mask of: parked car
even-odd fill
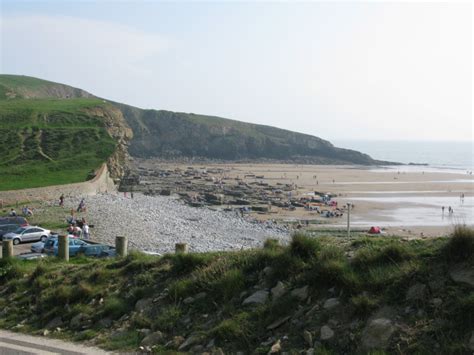
[[[58,246],[59,240],[57,236],[56,237],[52,237],[46,240],[44,244],[44,252],[49,255],[53,255],[57,256],[58,254]],[[80,248],[83,246],[88,245],[88,243],[76,238],[69,237],[69,256],[74,256],[78,253]]]
[[[0,217],[0,225],[11,224],[15,224],[19,226],[28,226],[29,223],[28,222],[26,218],[18,216],[14,216],[16,217]]]
[[[99,257],[99,258],[104,257],[112,257],[116,256],[116,249],[110,246],[102,244],[88,244],[83,246],[79,249],[78,254],[82,254],[86,256]]]
[[[31,252],[34,253],[43,253],[44,251],[44,246],[47,240],[53,238],[57,238],[58,235],[56,234],[52,235],[50,235],[46,241],[39,241],[31,245]]]
[[[34,241],[39,241],[37,240],[45,241],[51,233],[50,230],[45,229],[37,226],[28,226],[26,227],[20,227],[16,230],[14,232],[8,233],[3,236],[3,240],[13,240],[13,244],[16,245],[23,242]]]
[[[0,240],[2,240],[2,239],[5,234],[13,232],[17,230],[20,226],[16,224],[2,224],[4,225],[0,225]]]

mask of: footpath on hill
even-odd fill
[[[8,355],[13,354],[19,355],[34,354],[43,355],[56,354],[69,355],[92,354],[97,355],[112,354],[96,347],[88,347],[79,344],[43,337],[33,336],[2,330],[0,330],[0,354]]]

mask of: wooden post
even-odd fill
[[[58,238],[58,257],[66,261],[69,261],[69,237],[66,235],[59,235]]]
[[[351,203],[348,203],[347,206],[348,207],[347,212],[347,237],[350,237],[350,215],[351,207]]]
[[[126,257],[128,253],[128,241],[127,237],[123,236],[116,236],[115,241],[116,252],[118,257]]]
[[[3,240],[2,245],[2,258],[8,258],[13,257],[13,240]]]
[[[178,253],[182,253],[184,254],[188,253],[188,245],[185,243],[176,243],[175,246],[175,251],[178,255]]]

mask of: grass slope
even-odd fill
[[[100,118],[91,116],[85,113],[83,109],[104,105],[100,99],[78,98],[76,99],[22,99],[0,100],[0,150],[2,154],[0,158],[0,190],[7,190],[37,187],[85,181],[90,171],[99,167],[113,153],[116,143],[108,134]]]
[[[106,260],[92,260],[77,258],[66,264],[52,258],[39,261],[20,262],[15,260],[0,260],[0,327],[39,334],[54,318],[61,330],[52,332],[54,336],[78,340],[89,340],[107,349],[136,350],[149,330],[159,335],[150,345],[153,353],[176,353],[177,349],[184,351],[202,351],[209,342],[208,352],[216,353],[218,346],[226,353],[244,352],[265,355],[279,338],[282,351],[297,355],[313,347],[308,343],[308,334],[319,343],[315,354],[367,353],[376,354],[394,353],[413,354],[435,353],[446,354],[467,354],[474,318],[474,294],[469,286],[451,280],[449,271],[461,265],[468,268],[474,266],[474,231],[459,227],[452,238],[406,241],[397,238],[377,237],[363,237],[352,239],[329,237],[312,238],[301,234],[295,235],[289,247],[281,246],[269,239],[263,249],[234,252],[172,255],[157,257],[134,253],[124,259]],[[364,329],[371,318],[383,313],[396,324],[394,332],[382,349],[363,349]],[[287,291],[279,298],[271,297],[262,304],[242,305],[242,300],[258,290],[268,290],[279,282],[283,282]],[[328,323],[336,334],[331,340],[320,340],[319,329]],[[308,295],[302,298],[290,291],[308,285]],[[327,299],[336,297],[340,304],[334,308],[323,307]],[[424,285],[416,298],[409,295],[415,285]],[[270,324],[283,319],[282,323],[269,330]],[[184,339],[193,340],[190,345],[183,345]],[[205,297],[196,297],[204,291]]]

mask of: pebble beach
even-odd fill
[[[176,243],[188,243],[190,251],[200,252],[249,249],[247,248],[261,247],[267,238],[275,238],[286,244],[290,237],[289,231],[283,226],[276,225],[271,222],[254,222],[241,217],[234,212],[215,211],[208,208],[196,208],[190,207],[174,197],[150,196],[135,194],[134,198],[125,197],[121,194],[100,194],[84,197],[88,212],[77,215],[80,217],[85,216],[89,223],[94,226],[91,230],[91,235],[94,240],[113,245],[116,236],[125,236],[129,238],[130,248],[159,253],[173,252]],[[67,209],[77,208],[81,198],[74,198],[66,201]]]

